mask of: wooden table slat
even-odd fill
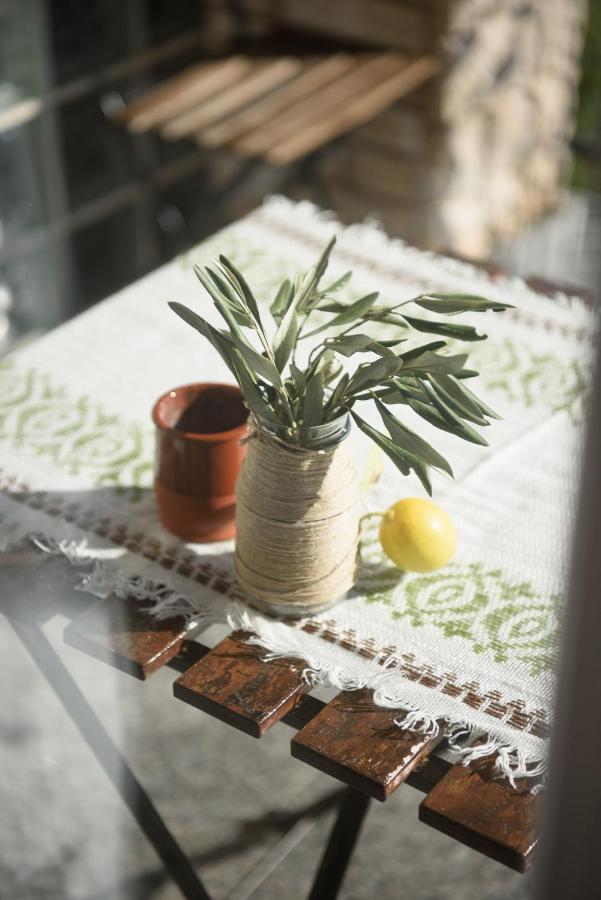
[[[308,687],[302,675],[305,665],[302,661],[286,660],[263,661],[266,650],[246,642],[250,635],[240,632],[227,637],[174,683],[174,696],[255,737],[259,738],[293,708],[299,701]]]
[[[352,55],[341,53],[313,63],[309,62],[306,68],[296,77],[257,101],[244,110],[236,110],[222,121],[211,127],[205,129],[196,137],[202,145],[214,147],[225,144],[247,133],[262,129],[279,114],[308,97],[315,94],[325,86],[356,66],[356,60]]]
[[[394,722],[403,712],[375,705],[370,690],[342,692],[332,701],[292,739],[291,748],[292,756],[303,761],[358,790],[380,801],[384,801],[409,775],[439,741],[440,737],[425,737],[414,732],[400,729]]]
[[[466,766],[455,764],[422,801],[419,812],[420,820],[466,845],[520,872],[524,872],[532,863],[537,842],[538,798],[530,792],[531,783],[523,779],[516,782],[515,790],[506,779],[500,779],[494,768],[494,761],[488,758]]]
[[[233,145],[238,152],[250,155],[264,154],[275,146],[299,133],[304,128],[314,127],[316,123],[325,121],[347,103],[358,96],[365,93],[392,75],[402,71],[406,65],[406,60],[397,54],[383,53],[375,55],[359,55],[354,59],[355,65],[310,95],[280,112],[262,127],[246,135]]]
[[[289,164],[313,151],[328,142],[368,121],[433,76],[439,70],[439,62],[433,57],[424,57],[405,64],[401,69],[356,95],[327,116],[313,121],[296,134],[291,134],[266,152],[266,161],[276,165]]]
[[[182,617],[158,621],[142,610],[139,600],[118,598],[113,596],[94,604],[65,628],[64,637],[66,643],[141,679],[145,679],[176,656],[187,633],[186,624]]]
[[[165,123],[161,130],[162,137],[173,139],[179,139],[187,135],[192,135],[204,128],[211,125],[268,93],[295,76],[302,70],[303,64],[299,59],[283,57],[274,61],[262,61],[255,63],[252,69],[242,78],[215,95],[207,97],[203,103],[193,107]]]

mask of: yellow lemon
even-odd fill
[[[446,564],[453,555],[456,545],[456,530],[449,516],[433,502],[425,498],[407,498],[391,506],[384,515],[380,527],[380,539],[384,552],[402,570],[418,572],[430,572]]]

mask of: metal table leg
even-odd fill
[[[337,897],[369,806],[370,798],[350,788],[347,788],[340,804],[338,815],[331,832],[329,840],[321,860],[308,900],[333,900]]]
[[[188,858],[165,824],[150,798],[127,764],[47,638],[37,624],[24,622],[12,617],[7,617],[18,636],[34,661],[45,677],[91,750],[129,809],[141,830],[154,848],[169,874],[187,900],[210,900],[210,896],[197,876]]]

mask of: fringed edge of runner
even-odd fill
[[[230,599],[223,605],[223,596],[215,593],[213,599],[195,598],[148,575],[124,572],[119,566],[119,560],[104,560],[90,557],[86,535],[78,528],[61,523],[46,532],[31,528],[30,515],[24,521],[9,515],[0,520],[0,552],[5,552],[27,540],[43,552],[67,559],[79,576],[76,589],[103,599],[110,595],[140,601],[149,614],[159,619],[181,616],[186,620],[189,631],[194,632],[214,624],[227,624],[233,629],[253,632],[250,642],[265,649],[265,661],[290,657],[303,659],[307,665],[302,675],[310,686],[330,686],[342,690],[370,689],[376,704],[388,708],[401,707],[406,714],[394,720],[397,727],[432,736],[442,733],[452,759],[466,765],[493,755],[499,778],[506,778],[515,789],[517,779],[532,779],[531,792],[536,793],[543,789],[547,767],[546,754],[539,748],[546,743],[537,738],[535,748],[529,753],[509,738],[501,723],[495,728],[476,709],[466,716],[451,715],[447,707],[451,701],[443,701],[432,691],[427,694],[427,714],[418,699],[419,694],[429,690],[408,680],[399,672],[385,669],[381,673],[364,677],[348,672],[349,666],[336,666],[326,658],[331,649],[309,653],[298,639],[298,632],[276,619],[271,620],[257,614],[238,601]],[[285,641],[277,631],[287,628]],[[153,564],[139,560],[151,569]]]
[[[492,275],[476,263],[463,259],[417,248],[398,237],[391,236],[377,217],[369,214],[363,221],[344,226],[334,211],[323,209],[307,200],[295,201],[278,194],[267,196],[261,206],[247,217],[246,221],[273,220],[274,225],[289,226],[292,222],[296,230],[303,229],[309,233],[313,239],[327,239],[331,234],[332,228],[336,230],[340,249],[352,251],[359,247],[366,254],[370,253],[390,264],[398,266],[402,259],[410,260],[421,269],[430,265],[436,266],[437,272],[478,281],[494,296],[499,292],[508,292],[519,295],[520,304],[540,301],[541,294],[529,285],[523,277],[508,273],[500,277]],[[571,294],[559,288],[553,296],[552,310],[560,310],[572,316],[581,316],[584,324],[590,325],[590,311],[579,294]]]

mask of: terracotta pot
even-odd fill
[[[233,385],[217,383],[200,383],[182,386],[169,391],[156,402],[152,414],[156,430],[155,477],[154,485],[161,522],[169,531],[189,542],[210,542],[232,538],[235,533],[235,483],[247,448],[239,442],[248,433],[247,420],[248,414],[239,388]]]

